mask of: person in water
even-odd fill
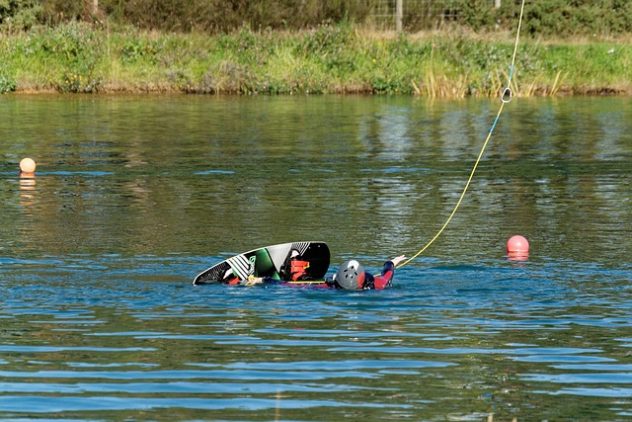
[[[372,290],[370,289],[380,290],[391,287],[396,267],[401,262],[407,258],[403,254],[385,262],[380,275],[375,276],[365,270],[362,264],[355,260],[346,261],[339,267],[332,281],[327,283],[337,288],[348,290]]]
[[[310,285],[314,287],[322,287],[335,288],[347,290],[382,290],[391,287],[396,267],[401,262],[407,258],[403,254],[385,262],[380,275],[375,276],[365,270],[363,265],[356,260],[351,260],[344,262],[333,276],[333,277],[321,282],[311,281],[307,278],[296,278],[294,273],[291,279],[285,280],[274,279],[270,277],[248,277],[250,279],[231,284],[241,284],[249,286],[258,284],[274,282],[295,285]]]

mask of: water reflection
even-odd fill
[[[20,199],[20,204],[23,208],[27,208],[33,205],[35,201],[36,195],[36,181],[34,175],[21,174],[19,179]]]
[[[319,228],[341,253],[356,253],[356,245],[362,245],[360,253],[393,255],[402,249],[414,250],[437,230],[454,204],[490,123],[491,109],[485,102],[431,103],[407,100],[355,99],[280,99],[271,106],[272,99],[183,99],[178,97],[165,101],[125,99],[69,100],[68,111],[52,110],[50,120],[71,116],[79,122],[45,137],[36,135],[35,147],[60,164],[48,174],[39,194],[46,217],[38,221],[39,242],[56,243],[60,232],[47,227],[67,209],[82,209],[84,214],[124,210],[131,197],[138,206],[123,225],[116,223],[99,236],[83,236],[86,246],[96,250],[101,239],[112,247],[109,237],[125,238],[122,228],[137,235],[124,245],[132,251],[178,251],[180,238],[200,238],[200,230],[211,230],[215,235],[190,245],[190,252],[235,251],[247,245],[272,243],[309,236]],[[625,248],[612,248],[608,233],[630,230],[629,176],[617,162],[630,155],[629,121],[621,120],[621,99],[522,102],[502,124],[475,180],[465,204],[435,255],[463,254],[454,245],[468,251],[481,251],[481,245],[501,239],[484,239],[489,220],[501,231],[517,230],[535,236],[542,255],[621,260]],[[152,241],[147,225],[171,232],[159,242]],[[91,219],[76,220],[78,232],[90,232]],[[588,220],[600,222],[592,234],[580,229]],[[35,108],[48,108],[50,99],[32,100]],[[25,127],[13,128],[12,137],[24,135]],[[13,100],[4,106],[9,114],[19,101]],[[364,239],[374,238],[386,254]],[[604,246],[586,250],[587,243]],[[483,245],[482,256],[492,251]],[[133,123],[123,116],[136,115]],[[110,177],[107,184],[99,176]],[[121,217],[113,215],[106,223]]]

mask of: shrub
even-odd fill
[[[5,74],[3,73],[5,72],[0,72],[0,94],[2,94],[15,91],[17,86],[15,79]]]
[[[55,57],[62,65],[62,78],[55,83],[57,89],[61,92],[86,93],[97,92],[101,82],[101,78],[97,73],[97,67],[103,51],[102,38],[88,24],[77,22],[71,22],[59,26],[51,30],[43,40],[42,49]]]
[[[295,54],[305,58],[313,58],[323,66],[326,70],[338,75],[342,73],[346,73],[353,72],[356,68],[357,57],[355,57],[354,45],[356,41],[356,36],[350,25],[344,23],[336,25],[324,25],[315,30],[306,33],[295,48]]]
[[[37,22],[40,17],[42,8],[39,1],[34,0],[2,0],[0,3],[0,28],[5,31],[24,30],[31,28]]]
[[[164,46],[161,42],[150,40],[144,37],[134,37],[131,39],[127,40],[125,44],[121,47],[120,56],[123,63],[135,63],[141,61],[145,61],[152,64],[156,64],[160,55],[164,48]]]

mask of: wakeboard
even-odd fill
[[[315,241],[306,241],[273,245],[256,249],[234,256],[214,265],[200,273],[193,280],[194,285],[219,283],[226,284],[236,284],[240,281],[246,281],[251,277],[261,277],[269,280],[288,281],[297,281],[322,280],[326,275],[330,262],[330,250],[325,242]]]

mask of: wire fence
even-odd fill
[[[460,9],[459,1],[451,0],[369,0],[371,4],[368,23],[378,29],[400,29],[404,27],[418,29],[434,29],[442,27],[444,24],[457,21],[459,17]],[[490,8],[500,8],[502,3],[511,1],[513,0],[486,0]],[[398,12],[400,6],[402,10]],[[400,23],[397,19],[401,19]]]

